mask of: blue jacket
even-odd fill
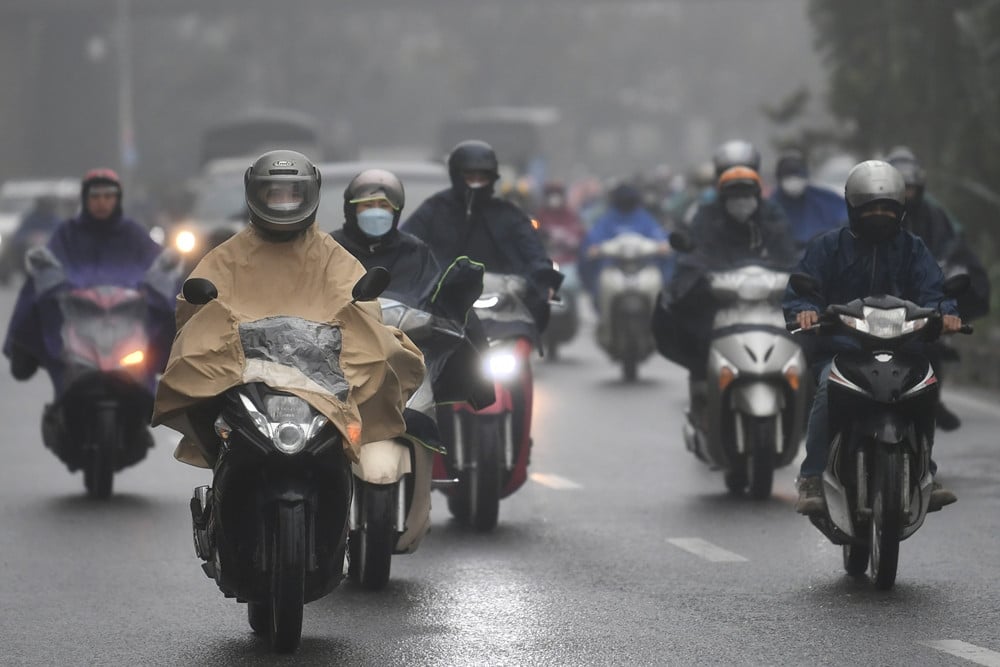
[[[149,268],[162,251],[161,246],[151,239],[147,230],[135,222],[123,218],[107,221],[94,221],[82,216],[65,221],[57,227],[47,246],[62,264],[68,284],[76,289],[103,285],[142,288]],[[37,295],[33,279],[29,276],[22,287],[10,321],[3,350],[9,359],[15,346],[22,352],[29,354],[50,372],[57,392],[61,390],[62,318],[54,290]],[[145,289],[150,307],[151,340],[155,348],[150,355],[151,367],[162,367],[168,355],[173,335],[173,301],[161,291]]]
[[[808,185],[802,196],[798,198],[789,197],[779,187],[769,199],[782,208],[789,221],[793,238],[800,249],[813,239],[826,232],[839,228],[847,222],[847,214],[846,203],[840,195],[820,187]]]
[[[635,233],[654,240],[667,242],[667,234],[655,217],[641,206],[627,213],[612,207],[608,207],[604,213],[598,218],[584,239],[579,250],[578,272],[585,288],[592,292],[596,291],[596,279],[607,260],[595,260],[587,257],[587,249],[625,233]],[[660,264],[661,271],[664,275],[664,280],[668,280],[672,269],[672,261],[665,258]]]
[[[819,302],[797,295],[789,286],[786,290],[783,305],[786,321],[793,321],[799,311],[812,310],[822,313],[828,305],[841,304],[876,294],[885,294],[911,301],[923,307],[939,309],[943,314],[959,315],[955,299],[946,298],[942,292],[943,273],[923,242],[917,236],[902,230],[888,243],[876,246],[858,239],[848,227],[825,233],[809,243],[795,272],[809,274],[819,282]],[[855,347],[854,341],[842,335],[816,340],[812,362],[826,362],[839,350]]]

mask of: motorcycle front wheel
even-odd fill
[[[349,576],[364,588],[370,590],[379,590],[385,587],[390,577],[391,560],[397,538],[395,515],[398,485],[375,485],[363,483],[360,515],[361,526],[350,535],[349,550]]]
[[[903,526],[902,495],[902,461],[899,452],[878,448],[874,452],[875,465],[872,480],[872,514],[870,536],[870,559],[871,577],[877,589],[884,590],[892,589],[895,581],[897,570],[900,538]]]
[[[494,419],[473,418],[471,431],[473,435],[467,453],[473,457],[473,465],[459,472],[459,483],[454,493],[454,507],[450,501],[449,506],[456,517],[460,517],[477,531],[486,532],[493,530],[498,522],[500,496],[502,489],[503,463],[503,434],[499,423]]]
[[[272,650],[279,653],[289,653],[295,651],[300,644],[304,602],[305,566],[306,559],[305,508],[301,503],[279,503],[269,532],[270,578],[269,600],[270,612],[269,640]]]
[[[114,458],[118,443],[118,427],[116,411],[111,409],[99,409],[96,414],[93,430],[90,436],[91,440],[83,471],[84,485],[89,497],[101,500],[108,499],[112,494],[115,463]]]
[[[772,493],[776,453],[776,428],[775,419],[781,419],[779,415],[775,417],[753,418],[745,417],[746,439],[748,453],[746,466],[748,495],[754,500],[765,500],[770,498]]]

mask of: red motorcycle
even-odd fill
[[[447,493],[449,509],[455,518],[481,531],[490,531],[497,525],[500,500],[512,494],[525,483],[530,459],[533,386],[530,358],[537,345],[537,333],[534,320],[523,299],[529,286],[525,278],[515,275],[486,273],[481,297],[474,304],[476,314],[483,323],[491,347],[484,357],[484,373],[493,380],[496,399],[493,404],[477,411],[466,403],[438,407],[438,424],[443,441],[447,444],[447,454],[435,456],[434,478],[436,487]]]

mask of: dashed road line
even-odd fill
[[[729,551],[700,538],[668,538],[667,541],[671,544],[711,562],[746,562],[748,559],[736,553]]]
[[[986,667],[1000,667],[1000,653],[959,640],[936,640],[918,642],[925,646]]]
[[[558,490],[568,490],[581,489],[582,485],[560,476],[552,474],[536,473],[530,473],[530,479],[547,487]]]

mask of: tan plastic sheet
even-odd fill
[[[210,279],[217,286],[219,298],[203,306],[194,306],[178,296],[177,306],[178,331],[165,372],[158,388],[152,424],[164,424],[184,435],[175,452],[176,459],[200,467],[210,467],[214,448],[211,418],[197,407],[237,385],[258,381],[306,399],[344,434],[345,451],[355,462],[362,443],[398,437],[406,430],[401,412],[407,399],[420,384],[425,370],[421,353],[401,331],[382,324],[378,303],[351,303],[352,287],[365,271],[352,255],[314,225],[304,234],[291,241],[276,243],[265,240],[251,226],[206,255],[190,276]],[[265,361],[247,360],[240,341],[239,324],[276,316],[289,316],[340,327],[343,342],[339,362],[350,389],[344,402],[296,369]]]

